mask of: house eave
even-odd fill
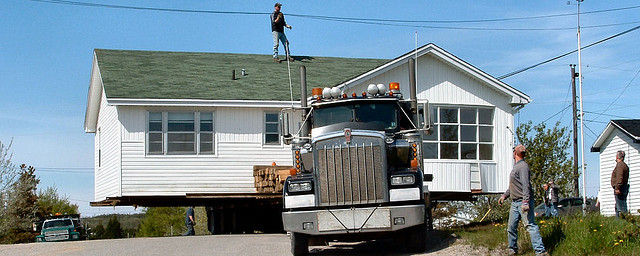
[[[260,108],[281,108],[294,106],[295,107],[299,107],[301,102],[295,101],[293,103],[290,101],[264,100],[215,100],[193,99],[143,99],[121,98],[107,98],[107,102],[109,105],[122,106],[153,106],[176,107],[237,107]]]
[[[640,143],[640,137],[635,136],[629,132],[619,125],[612,121],[610,121],[607,125],[602,133],[598,137],[594,142],[591,148],[591,152],[599,152],[601,147],[604,142],[609,136],[613,130],[614,129],[619,129],[623,133],[628,136],[632,139],[633,143]]]
[[[498,91],[506,95],[511,97],[510,105],[525,105],[531,102],[531,98],[529,96],[479,69],[432,43],[430,43],[417,49],[417,58],[426,54],[431,54],[436,57],[449,63],[460,70],[495,88]],[[416,51],[411,51],[400,56],[379,67],[364,73],[349,80],[337,85],[340,88],[349,87],[350,85],[357,84],[377,74],[383,73],[407,62],[409,58],[416,55]]]
[[[97,123],[99,111],[100,103],[103,91],[102,81],[95,51],[94,50],[92,68],[90,79],[90,83],[88,91],[87,100],[87,104],[85,112],[84,129],[86,133],[95,133],[97,128]]]

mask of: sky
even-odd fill
[[[24,0],[5,0],[0,7],[0,141],[6,144],[13,141],[14,162],[36,166],[41,187],[54,186],[80,206],[81,213],[88,216],[106,213],[128,213],[138,211],[130,207],[89,207],[88,202],[93,199],[93,134],[84,133],[83,124],[94,48],[141,50],[271,54],[272,40],[268,15],[231,15],[196,13],[177,13],[64,5]],[[421,25],[485,28],[533,28],[539,30],[499,31],[390,26],[352,23],[284,16],[293,29],[286,31],[293,55],[374,58],[394,58],[414,48],[416,31],[419,45],[434,43],[491,75],[499,76],[575,49],[577,45],[576,29],[548,30],[559,28],[576,28],[576,16],[569,16],[508,21],[473,23],[430,23]],[[632,81],[640,66],[639,30],[582,51],[583,94],[585,117],[585,144],[587,195],[596,196],[598,189],[599,154],[589,152],[589,148],[611,118],[638,118],[640,104],[636,101],[640,88],[640,78]],[[466,20],[548,15],[577,12],[575,1],[398,1],[283,1],[283,13],[369,18],[416,20]],[[571,110],[560,111],[570,104],[570,85],[569,64],[577,63],[577,55],[573,54],[550,63],[502,80],[529,95],[534,101],[525,106],[516,117],[517,122],[546,122],[550,126],[559,121],[564,126],[571,126]],[[640,8],[581,15],[583,46],[640,24]],[[109,4],[151,7],[230,11],[269,12],[273,10],[273,1],[120,1]],[[639,5],[637,1],[601,1],[585,0],[581,6],[583,12]],[[632,23],[612,26],[587,28],[593,25]],[[78,0],[86,2],[99,3],[95,0]]]

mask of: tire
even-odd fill
[[[405,246],[409,252],[420,253],[426,250],[427,227],[424,223],[415,227],[413,227],[407,230],[405,241],[406,242]]]
[[[308,236],[300,233],[291,233],[291,253],[295,256],[300,256],[307,255],[308,253],[309,242],[308,241]]]

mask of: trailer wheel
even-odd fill
[[[408,251],[418,253],[426,251],[426,246],[427,228],[425,224],[422,224],[415,227],[409,229],[406,234],[406,247]]]
[[[308,254],[309,240],[307,235],[299,233],[291,233],[291,251],[294,256],[299,256],[306,255]]]

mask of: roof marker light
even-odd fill
[[[392,91],[398,91],[400,90],[400,86],[398,82],[393,82],[389,83],[389,90]]]
[[[318,98],[318,97],[322,96],[322,88],[317,87],[312,89],[312,95],[314,98]]]

